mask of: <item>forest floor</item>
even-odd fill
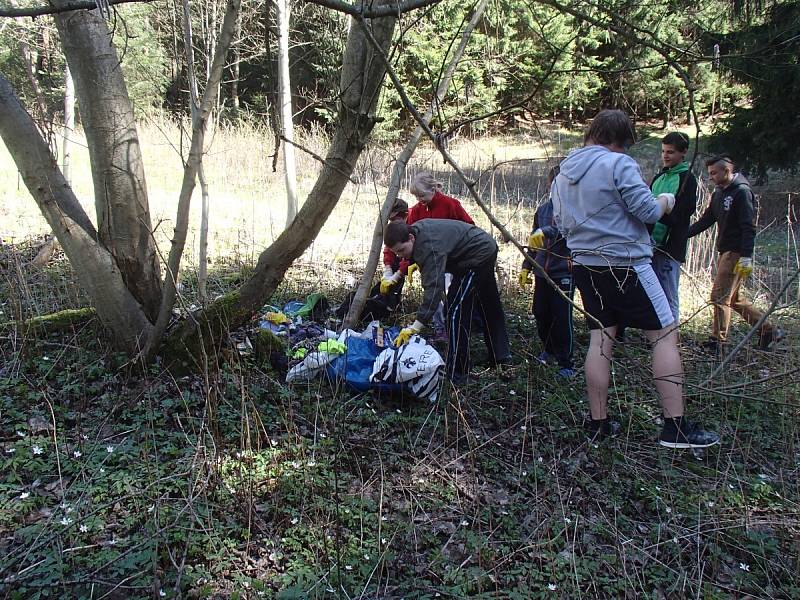
[[[634,598],[799,598],[800,538],[800,438],[797,370],[800,356],[796,340],[764,353],[749,343],[716,380],[706,381],[717,362],[697,348],[707,335],[708,309],[692,319],[682,329],[689,414],[722,434],[722,444],[699,456],[658,446],[659,418],[644,341],[635,334],[615,356],[610,408],[623,424],[623,436],[597,445],[586,442],[581,429],[587,409],[583,376],[565,383],[533,359],[541,351],[527,293],[504,294],[516,366],[506,375],[476,368],[477,383],[458,389],[445,382],[437,403],[355,394],[323,382],[287,387],[264,361],[230,352],[218,370],[180,377],[151,366],[145,373],[106,347],[96,322],[44,337],[6,327],[0,350],[0,596],[11,598],[464,598]],[[34,246],[3,247],[2,309],[10,313],[27,290],[53,300],[52,309],[79,303],[70,291],[71,272],[61,256],[43,271],[21,268],[33,256]],[[298,299],[318,289],[325,266],[295,266],[277,296]],[[800,334],[800,315],[795,301],[777,316],[792,341]],[[582,363],[588,337],[583,319],[576,314],[576,358]],[[230,286],[236,270],[214,272],[216,287]],[[334,302],[342,297],[346,286],[330,284],[324,290]],[[747,328],[735,319],[733,340],[741,339]],[[405,309],[412,311],[420,294],[412,289]],[[482,359],[482,343],[474,339],[475,359]]]

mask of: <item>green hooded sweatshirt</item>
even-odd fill
[[[686,162],[682,162],[666,170],[653,182],[652,190],[653,194],[657,196],[662,193],[666,193],[677,194],[680,183],[680,175],[688,171],[689,167]],[[661,245],[666,239],[669,232],[669,227],[661,222],[657,222],[654,226],[651,236],[656,245]]]

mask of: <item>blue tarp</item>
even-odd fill
[[[347,352],[333,360],[327,367],[327,373],[331,380],[341,379],[351,388],[360,392],[371,390],[394,392],[404,389],[404,384],[387,384],[370,382],[370,377],[376,357],[386,348],[377,345],[372,339],[364,339],[351,336],[346,339]],[[399,327],[386,330],[387,338],[394,339],[399,331]]]

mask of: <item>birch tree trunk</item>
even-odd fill
[[[153,238],[144,171],[132,105],[129,99],[120,63],[106,23],[96,9],[57,13],[55,19],[66,57],[73,76],[91,161],[99,239],[112,254],[129,289],[142,305],[149,318],[155,319],[161,299],[160,269]],[[54,7],[68,7],[68,0],[51,0]]]
[[[285,182],[287,201],[287,213],[286,228],[290,225],[297,215],[298,205],[296,186],[296,170],[293,128],[293,117],[289,63],[290,0],[275,0],[278,32],[278,56],[280,112],[281,135],[284,139],[283,149]]]
[[[395,161],[386,196],[380,211],[374,228],[370,251],[365,269],[360,281],[349,310],[342,324],[342,329],[353,328],[358,321],[365,305],[381,252],[384,228],[388,220],[389,214],[398,194],[402,177],[408,163],[424,133],[422,126],[418,125]],[[429,125],[433,115],[443,100],[450,84],[456,68],[463,55],[472,32],[483,14],[489,0],[482,0],[475,8],[472,16],[461,35],[460,42],[441,78],[431,105],[423,116],[425,123]]]

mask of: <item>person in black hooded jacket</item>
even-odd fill
[[[548,198],[547,202],[538,207],[534,217],[533,230],[529,239],[528,253],[523,263],[518,280],[522,287],[530,284],[530,272],[536,262],[560,289],[555,289],[544,277],[536,273],[534,287],[533,310],[539,337],[543,345],[543,351],[535,359],[545,366],[553,357],[559,366],[558,375],[565,379],[574,378],[572,304],[567,299],[572,300],[574,292],[569,252],[565,239],[553,222],[553,206],[552,199]],[[548,174],[548,190],[559,171],[559,166],[554,166]]]
[[[709,177],[716,185],[709,204],[699,220],[690,226],[688,236],[692,237],[717,224],[717,249],[719,253],[716,274],[711,293],[711,301],[714,307],[711,337],[706,345],[709,350],[718,352],[727,339],[732,309],[739,313],[752,327],[762,318],[763,313],[755,308],[740,292],[741,283],[752,273],[752,260],[756,231],[754,223],[755,219],[754,197],[749,182],[741,173],[735,173],[732,159],[726,155],[719,155],[706,160]],[[783,336],[782,331],[765,320],[760,329],[760,348],[766,350]]]

